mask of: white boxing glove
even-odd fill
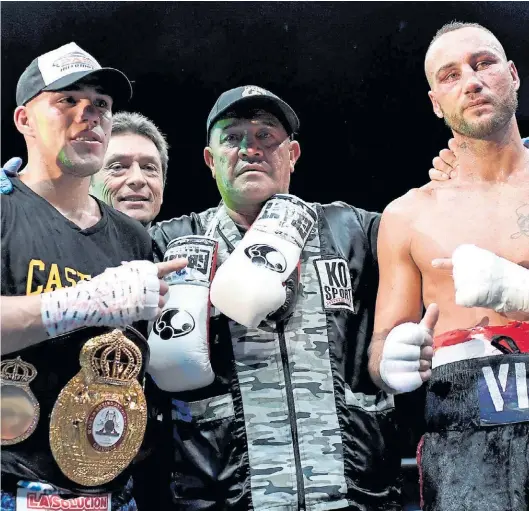
[[[148,339],[150,350],[150,359],[147,370],[152,376],[158,387],[165,391],[178,392],[192,390],[204,387],[212,383],[215,377],[211,366],[209,348],[209,328],[210,306],[209,295],[210,283],[216,268],[217,242],[212,238],[204,236],[186,236],[176,239],[169,244],[165,253],[164,261],[184,257],[188,259],[188,265],[184,269],[167,275],[165,279],[169,286],[169,297],[161,314],[154,324]]]
[[[486,250],[473,245],[465,244],[457,247],[452,255],[453,275],[456,293],[456,304],[466,307],[482,307],[492,309],[499,313],[514,312],[529,312],[529,270]]]
[[[302,200],[292,195],[279,194],[273,196],[266,202],[254,223],[229,257],[219,268],[212,282],[210,295],[212,304],[224,314],[242,325],[253,328],[258,326],[268,315],[274,312],[285,303],[286,295],[284,284],[298,264],[301,253],[316,220],[316,212]]]
[[[419,324],[410,322],[398,325],[391,330],[385,340],[380,367],[380,375],[385,384],[397,393],[410,392],[419,388],[423,382],[420,372],[421,350],[423,346],[433,346],[433,329],[438,319],[439,313],[437,306],[431,303],[423,319]]]

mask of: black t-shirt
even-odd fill
[[[140,223],[98,201],[102,217],[94,226],[83,230],[67,219],[44,199],[18,180],[13,180],[14,189],[12,195],[1,195],[1,291],[3,296],[12,296],[37,294],[75,285],[79,281],[89,279],[103,272],[106,268],[119,266],[122,261],[153,260],[151,237]],[[130,469],[126,470],[109,483],[100,487],[82,489],[62,474],[52,456],[49,445],[49,421],[53,406],[60,391],[80,369],[79,360],[80,349],[87,339],[81,329],[80,333],[54,338],[4,356],[3,359],[13,359],[20,355],[22,360],[35,366],[37,374],[30,387],[40,405],[40,417],[35,430],[28,438],[16,444],[2,447],[2,488],[13,492],[18,479],[45,481],[74,493],[97,493],[121,490],[130,476]],[[146,335],[146,321],[134,325],[142,334]],[[144,370],[148,355],[144,359]]]
[[[141,224],[98,200],[102,216],[95,225],[83,230],[67,219],[44,199],[18,180],[13,180],[13,194],[0,196],[1,214],[1,295],[8,296],[38,294],[73,285],[82,280],[101,274],[106,268],[119,266],[122,261],[153,259],[151,238]]]

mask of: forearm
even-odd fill
[[[147,261],[137,261],[127,262],[116,268],[110,268],[91,280],[69,287],[34,296],[1,297],[1,314],[2,354],[7,354],[80,328],[95,326],[122,327],[141,320],[153,320],[157,317],[164,302],[164,296],[167,291],[167,285],[159,280],[168,274],[180,270],[188,263],[186,259],[176,259],[157,264]]]
[[[388,333],[387,330],[380,333],[374,333],[368,352],[369,357],[368,366],[368,370],[371,378],[375,385],[381,389],[389,393],[395,392],[387,386],[381,377],[380,370],[385,339]]]
[[[380,388],[388,392],[407,392],[418,386],[421,340],[416,332],[406,333],[395,337],[394,332],[401,324],[414,323],[420,320],[422,308],[421,289],[421,273],[412,256],[410,249],[414,231],[413,224],[417,209],[415,196],[409,194],[387,206],[381,220],[378,239],[378,258],[380,277],[375,312],[374,333],[370,347],[368,369],[373,382]]]
[[[2,338],[1,347],[1,354],[5,355],[33,345],[48,339],[48,335],[42,321],[41,308],[41,295],[34,295],[32,296],[1,296],[1,334]]]

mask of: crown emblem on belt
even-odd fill
[[[19,357],[3,360],[0,365],[0,385],[2,390],[0,396],[2,412],[1,431],[1,445],[4,446],[17,444],[28,438],[36,429],[40,414],[40,406],[29,385],[37,375],[37,370],[32,364],[25,362]]]
[[[15,358],[17,359],[11,359],[2,361],[0,367],[0,379],[3,384],[14,384],[27,385],[36,377],[37,371],[33,365],[22,361],[20,357]]]
[[[106,383],[112,385],[126,385],[137,378],[142,366],[142,355],[140,349],[119,330],[115,330],[111,332],[91,339],[83,346],[80,357],[80,361],[81,367],[90,368],[89,377],[95,383]]]
[[[83,346],[79,358],[81,369],[66,385],[61,391],[54,406],[50,419],[50,447],[55,460],[64,475],[74,482],[87,486],[95,486],[109,482],[126,469],[138,452],[145,432],[147,420],[147,406],[143,391],[138,379],[144,362],[141,349],[122,331],[114,330],[88,339]]]

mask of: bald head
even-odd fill
[[[431,41],[425,56],[425,73],[431,88],[433,88],[435,83],[435,75],[438,71],[440,67],[447,64],[446,59],[447,52],[452,48],[460,48],[464,47],[477,52],[486,50],[490,50],[503,60],[508,61],[503,47],[494,34],[486,28],[476,23],[470,23],[452,22],[441,27]]]

